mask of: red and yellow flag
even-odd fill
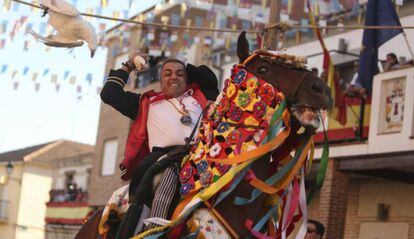
[[[320,43],[323,50],[323,69],[327,74],[327,83],[331,90],[332,96],[334,100],[334,108],[330,116],[343,125],[346,125],[347,120],[346,109],[345,98],[340,90],[339,85],[339,80],[336,75],[334,65],[324,42],[320,30],[317,28],[313,28],[314,32]],[[307,6],[309,11],[309,15],[310,21],[311,26],[316,26],[316,21],[310,6],[309,1],[307,1]]]

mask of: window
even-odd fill
[[[110,140],[106,140],[104,143],[103,155],[102,160],[101,174],[102,176],[113,175],[115,172],[116,164],[117,160],[118,140],[116,139],[112,139]]]

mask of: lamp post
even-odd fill
[[[7,176],[10,176],[13,172],[14,167],[13,166],[11,163],[11,161],[8,161],[8,164],[6,166],[6,170]]]
[[[6,166],[6,175],[1,175],[0,178],[0,185],[5,185],[8,181],[9,180],[11,175],[12,175],[14,167],[11,162],[12,161],[8,161],[7,165]]]

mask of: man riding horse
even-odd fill
[[[190,153],[184,159],[179,177],[181,184],[180,191],[182,198],[170,221],[153,218],[148,219],[149,222],[156,222],[162,226],[140,234],[135,238],[142,238],[155,233],[152,238],[166,238],[165,233],[174,228],[169,238],[179,238],[190,232],[202,234],[206,238],[222,235],[218,238],[244,238],[249,235],[262,236],[269,235],[278,238],[291,232],[295,223],[306,210],[304,195],[304,172],[307,165],[307,156],[312,144],[311,137],[320,124],[320,110],[331,108],[332,102],[329,88],[318,78],[305,69],[303,59],[294,56],[266,51],[257,51],[250,54],[247,40],[244,32],[239,36],[237,50],[240,63],[233,67],[230,79],[226,81],[225,87],[220,96],[204,117],[200,126],[198,138]],[[155,198],[164,196],[156,193]],[[159,187],[169,187],[161,183]],[[299,215],[294,213],[298,207]],[[291,152],[296,152],[292,159]],[[187,220],[188,229],[184,227]],[[202,206],[209,209],[203,211]],[[283,213],[277,216],[278,211]]]
[[[231,78],[227,80],[220,96],[204,118],[200,127],[198,138],[189,155],[184,158],[180,174],[182,202],[178,206],[173,216],[173,220],[165,222],[157,218],[148,219],[148,221],[155,221],[164,226],[140,235],[136,238],[142,238],[150,233],[159,233],[160,238],[164,237],[164,232],[172,226],[176,226],[194,211],[195,213],[188,223],[190,230],[201,231],[204,237],[218,236],[212,232],[213,225],[207,231],[200,221],[202,217],[206,222],[217,221],[215,229],[226,232],[229,237],[242,237],[257,233],[251,224],[269,212],[263,208],[266,199],[279,200],[278,207],[287,210],[286,215],[273,218],[274,230],[274,234],[290,233],[300,215],[292,216],[294,212],[288,213],[290,209],[297,207],[298,203],[292,206],[291,198],[298,198],[299,193],[304,194],[304,185],[299,177],[307,165],[306,156],[312,144],[311,137],[320,124],[320,110],[330,108],[332,104],[330,89],[317,77],[305,68],[303,59],[294,56],[266,51],[259,51],[249,54],[249,47],[244,32],[239,37],[237,51],[240,63],[233,67]],[[197,209],[201,206],[208,207],[213,216],[207,216]],[[297,152],[294,158],[289,157],[292,151]],[[173,231],[173,237],[180,235],[177,231]],[[260,195],[259,191],[265,192],[268,196]],[[299,189],[299,184],[303,185],[303,189]],[[162,197],[156,193],[155,197]]]

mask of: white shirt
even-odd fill
[[[198,102],[190,95],[186,92],[182,96],[175,98],[169,99],[169,102],[165,99],[155,102],[150,104],[148,114],[147,127],[149,146],[151,153],[153,147],[165,147],[177,145],[185,145],[185,137],[189,137],[202,111],[202,109]],[[182,98],[182,102],[184,105],[192,120],[191,125],[183,125],[180,120],[183,115],[178,110],[184,112],[179,101],[180,97]],[[175,105],[174,107],[171,103]],[[197,135],[196,131],[195,135]]]

